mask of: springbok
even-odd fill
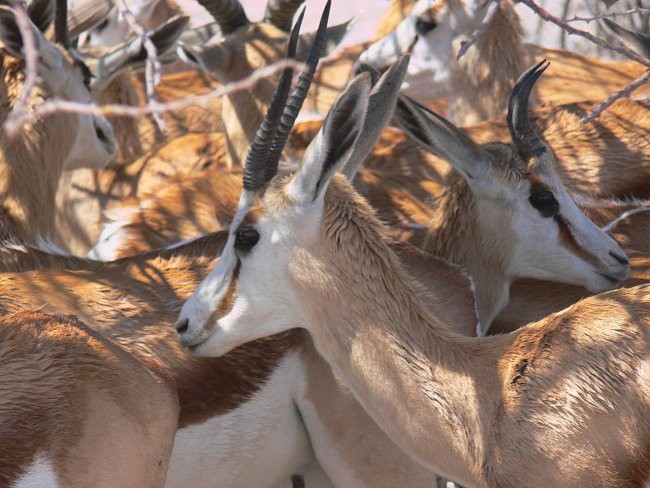
[[[353,155],[355,144],[366,143],[364,130],[371,84],[368,75],[357,76],[331,110],[320,133],[309,148],[299,170],[291,177],[274,178],[273,162],[267,166],[263,157],[248,167],[240,203],[219,262],[184,305],[176,325],[182,343],[195,356],[221,356],[246,342],[297,327],[307,328],[316,347],[382,429],[411,456],[428,467],[467,486],[639,486],[650,481],[647,442],[650,437],[650,395],[648,342],[650,338],[650,286],[622,289],[586,299],[570,309],[508,335],[485,338],[465,338],[450,330],[454,322],[445,323],[423,306],[399,260],[389,248],[384,226],[344,177],[333,174]],[[548,152],[527,136],[534,160],[548,159]],[[529,71],[525,87],[540,73]],[[480,181],[481,167],[469,174]],[[517,157],[506,145],[502,154]],[[447,286],[442,278],[433,293]],[[521,180],[521,185],[531,188],[531,181]]]
[[[177,367],[185,357],[176,353],[175,344],[163,326],[177,312],[181,302],[205,275],[211,265],[210,254],[217,256],[226,238],[222,232],[220,242],[218,236],[209,236],[171,250],[101,265],[91,264],[79,259],[30,253],[11,258],[3,253],[0,262],[14,271],[47,267],[63,267],[67,270],[39,270],[16,275],[4,272],[0,277],[0,287],[7,291],[0,302],[3,313],[17,308],[46,306],[55,310],[72,311],[101,325],[102,331],[137,355],[143,353],[156,357],[184,389],[178,391],[182,402],[181,425],[186,425],[183,405],[215,408],[216,415],[199,414],[193,428],[188,426],[180,431],[176,441],[177,453],[187,453],[192,448],[180,446],[201,444],[196,437],[212,436],[218,443],[219,433],[227,438],[250,442],[250,437],[231,432],[241,427],[227,420],[233,416],[241,420],[243,425],[254,425],[259,436],[252,443],[261,450],[249,454],[254,458],[259,457],[262,467],[268,456],[263,453],[270,434],[257,417],[244,417],[247,405],[222,388],[217,395],[200,380],[208,376],[215,382],[222,381],[238,367],[267,372],[272,378],[290,376],[283,380],[271,381],[268,376],[253,378],[246,372],[236,378],[247,378],[249,388],[258,388],[254,397],[268,407],[264,410],[271,415],[268,405],[275,405],[276,409],[266,425],[288,426],[288,432],[298,435],[302,431],[294,426],[294,403],[298,406],[302,420],[306,424],[319,461],[336,484],[346,486],[431,486],[433,475],[407,459],[387,441],[345,392],[308,342],[301,341],[297,362],[287,358],[277,367],[264,361],[275,361],[281,352],[270,354],[282,346],[255,352],[236,352],[224,359],[227,365],[213,373],[198,373],[209,366],[193,362],[189,370]],[[449,321],[463,324],[462,334],[472,334],[476,322],[472,293],[465,278],[452,268],[400,243],[395,247],[405,265],[427,287],[444,275],[445,294],[438,293],[433,303],[449,305],[447,312],[455,317]],[[173,455],[171,475],[181,482],[193,479],[187,473],[205,473],[207,479],[231,480],[242,468],[239,457],[233,455],[246,447],[234,446],[230,441],[227,461],[217,456],[225,455],[217,449],[210,450],[217,458],[201,459],[220,470],[216,473],[203,465],[199,470],[185,458],[178,463]],[[286,393],[278,406],[272,394],[277,388]],[[115,311],[116,297],[122,297],[120,311]],[[257,464],[248,468],[251,473],[258,473]],[[353,419],[354,428],[348,427],[346,419]],[[421,296],[428,300],[429,296],[424,288]],[[294,385],[295,390],[287,391],[286,384]],[[274,479],[266,469],[266,480]],[[285,468],[287,464],[277,464],[276,468]],[[384,86],[399,86],[399,81]],[[208,417],[212,419],[210,423],[201,422]],[[338,412],[347,412],[343,419]],[[224,383],[214,383],[215,389]],[[242,387],[232,387],[239,393]],[[250,415],[258,415],[253,408]],[[330,408],[336,401],[337,409]],[[220,416],[224,411],[231,415]]]
[[[127,135],[131,155],[139,155],[138,159],[118,168],[110,168],[99,173],[87,171],[70,176],[58,193],[58,226],[67,241],[75,239],[73,250],[77,254],[85,253],[97,240],[103,228],[103,212],[128,198],[145,195],[173,175],[194,173],[198,169],[221,168],[224,161],[230,161],[230,155],[244,150],[228,144],[227,133],[237,139],[248,140],[246,135],[235,135],[242,127],[242,120],[252,120],[255,128],[262,115],[250,112],[250,96],[257,103],[270,100],[266,80],[257,84],[249,95],[233,95],[234,107],[235,118],[224,115],[220,98],[206,107],[197,107],[192,110],[176,111],[165,118],[170,128],[165,144],[152,146],[153,133],[152,124],[144,124],[142,130],[135,130],[133,122],[117,132]],[[218,78],[220,82],[237,80],[274,61],[279,60],[288,39],[288,33],[284,31],[287,18],[291,18],[301,2],[271,1],[267,9],[267,21],[237,27],[229,24],[242,19],[228,15],[228,9],[237,8],[238,1],[218,2],[210,8],[226,34],[210,48],[239,61],[222,67],[225,74]],[[216,86],[209,76],[194,72],[174,74],[164,78],[165,83],[159,90],[161,100],[180,98],[189,93],[198,94]],[[347,24],[328,29],[327,50],[332,49],[346,31]],[[298,56],[304,57],[313,34],[302,35],[298,48]],[[135,96],[133,88],[123,83],[117,83],[121,96],[130,93]],[[203,48],[186,46],[186,50],[192,49],[197,56],[202,57]],[[108,90],[108,96],[114,104],[114,90]],[[122,102],[132,103],[136,98],[130,98]],[[248,63],[241,61],[247,55]],[[278,23],[282,30],[272,23]]]
[[[420,0],[395,31],[372,45],[361,55],[360,60],[379,68],[392,64],[402,53],[411,52],[412,59],[403,92],[423,103],[443,96],[449,99],[448,118],[455,123],[465,125],[500,117],[506,110],[508,98],[515,80],[533,58],[550,60],[552,64],[548,77],[539,87],[540,98],[555,105],[587,100],[601,101],[643,74],[644,66],[634,62],[606,62],[568,51],[523,44],[523,31],[511,0],[501,0],[495,17],[478,43],[470,48],[460,60],[455,59],[462,40],[466,39],[481,23],[490,3],[478,0],[465,1],[451,0],[434,3],[430,0]],[[643,88],[636,93],[645,93]]]
[[[34,118],[27,123],[18,137],[10,138],[4,130],[0,136],[0,170],[2,185],[0,192],[2,204],[2,236],[10,235],[27,242],[35,242],[39,237],[52,238],[55,216],[54,205],[57,183],[63,172],[83,167],[101,168],[107,164],[115,153],[116,147],[112,127],[104,117],[69,113],[57,113],[47,116]],[[71,54],[65,46],[60,47],[50,43],[34,24],[29,23],[39,56],[37,72],[39,80],[27,103],[28,111],[46,99],[58,98],[79,102],[90,102],[90,73],[85,65]],[[23,38],[18,27],[14,11],[7,7],[0,7],[0,38],[2,42],[3,106],[0,122],[5,122],[12,107],[16,105],[24,88]]]
[[[181,405],[180,428],[175,443],[168,479],[169,486],[211,486],[215,479],[227,486],[274,486],[309,459],[309,449],[303,419],[319,434],[316,445],[328,473],[339,486],[432,486],[435,476],[392,445],[345,391],[338,393],[341,388],[327,367],[300,334],[285,335],[244,348],[224,359],[215,361],[193,360],[183,353],[176,340],[171,321],[178,314],[181,303],[205,276],[210,265],[224,243],[226,234],[209,236],[164,252],[104,264],[90,263],[82,259],[31,252],[25,255],[17,248],[3,253],[1,263],[15,269],[42,268],[23,273],[1,273],[0,286],[8,292],[0,298],[0,308],[3,312],[38,307],[75,313],[134,355],[155,358],[176,382]],[[472,293],[468,280],[455,268],[399,243],[396,248],[410,270],[425,281],[430,268],[436,275],[444,274],[449,285],[447,296],[436,298],[457,304],[450,313],[465,318],[468,325],[476,322],[472,301]],[[341,425],[338,414],[327,407],[334,402],[357,420],[352,430]],[[211,445],[212,456],[195,456],[197,446]],[[67,269],[41,269],[59,265]],[[427,299],[426,289],[421,289],[422,296]],[[393,89],[399,82],[387,85]]]
[[[527,115],[528,98],[533,85],[547,65],[537,65],[537,69],[522,77],[511,97],[511,110],[507,118],[512,144],[492,143],[479,146],[452,124],[425,109],[407,101],[398,103],[396,117],[414,138],[445,158],[457,171],[449,180],[449,188],[438,199],[432,209],[427,194],[415,193],[413,209],[431,208],[428,218],[420,221],[427,233],[426,239],[413,242],[429,252],[464,267],[474,279],[479,320],[479,334],[486,333],[492,321],[507,303],[512,282],[523,277],[551,280],[583,286],[593,293],[609,289],[628,276],[629,268],[625,254],[614,240],[596,227],[580,210],[564,188],[554,168],[555,164],[551,151],[539,138],[531,127]],[[232,222],[236,206],[233,198],[239,185],[235,175],[231,174],[221,182],[212,182],[200,176],[194,179],[193,193],[185,187],[169,189],[141,213],[133,212],[122,223],[107,229],[106,238],[93,252],[92,257],[107,259],[134,254],[152,244],[159,246],[170,243],[166,239],[187,238],[186,231],[201,231]],[[357,185],[384,221],[397,225],[400,212],[409,212],[407,193],[418,182],[422,185],[427,175],[415,171],[409,174],[360,172]],[[191,206],[182,199],[184,195],[192,195]],[[183,221],[188,215],[197,218],[192,224]],[[355,174],[357,167],[348,166],[349,175]]]
[[[40,312],[21,312],[0,317],[0,397],[0,485],[4,487],[101,487],[160,488],[164,485],[178,419],[179,406],[173,385],[155,362],[143,358],[137,359],[72,316],[53,315]]]

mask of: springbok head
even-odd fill
[[[268,113],[248,154],[244,177],[244,187],[225,249],[215,268],[183,306],[177,325],[181,343],[198,355],[220,355],[245,342],[304,324],[310,315],[302,307],[298,294],[301,288],[292,278],[293,270],[304,269],[300,263],[302,251],[318,246],[324,233],[345,233],[346,220],[335,223],[344,227],[340,229],[322,225],[328,214],[328,188],[332,179],[350,195],[353,191],[343,176],[332,177],[338,168],[358,163],[350,160],[366,156],[357,147],[370,148],[380,133],[387,117],[368,117],[368,114],[391,113],[407,66],[406,57],[385,73],[373,88],[370,74],[363,73],[354,78],[331,109],[320,131],[308,148],[300,167],[293,176],[276,178],[277,161],[283,140],[276,133],[274,142],[268,139],[282,114],[277,108],[287,90],[280,84]],[[296,103],[293,93],[287,101],[283,122],[291,113],[292,123],[297,113],[293,107]],[[355,242],[341,242],[341,246],[354,246]]]
[[[411,56],[408,72],[402,89],[403,93],[416,99],[421,102],[428,102],[439,98],[452,97],[458,88],[455,83],[459,72],[465,73],[472,64],[471,57],[481,46],[473,46],[466,56],[457,61],[456,57],[462,42],[468,38],[480,24],[486,14],[489,0],[419,0],[411,12],[398,26],[394,31],[369,46],[360,57],[360,61],[380,69],[393,63],[401,55],[408,52]],[[483,39],[479,42],[485,45],[486,49],[499,50],[499,43],[490,39]],[[485,78],[485,72],[495,66],[476,66],[475,77]],[[510,9],[512,24],[521,31],[514,10]],[[491,25],[492,30],[500,26]],[[521,72],[522,66],[517,72]]]
[[[507,120],[513,144],[493,143],[478,145],[450,122],[405,97],[397,101],[396,116],[407,132],[433,152],[445,158],[462,175],[473,195],[477,224],[485,241],[477,245],[477,259],[483,259],[490,248],[505,250],[500,255],[509,278],[525,277],[551,280],[583,286],[594,293],[610,289],[628,276],[629,266],[625,254],[616,242],[587,218],[566,191],[555,170],[555,161],[551,151],[531,127],[528,115],[528,100],[534,84],[548,66],[545,60],[524,72],[516,82],[510,99]]]
[[[101,116],[84,114],[59,113],[49,116],[51,120],[44,119],[43,123],[51,124],[52,134],[44,137],[45,146],[39,149],[44,152],[53,151],[63,151],[68,155],[64,158],[63,169],[69,170],[81,167],[101,168],[108,164],[116,152],[116,144],[112,128],[107,119]],[[32,108],[47,99],[59,99],[85,103],[90,102],[90,91],[91,73],[87,66],[70,51],[67,41],[67,34],[58,32],[57,45],[50,43],[36,26],[30,21],[29,31],[32,35],[38,57],[37,69],[38,83],[28,104]],[[12,105],[17,100],[23,87],[24,75],[24,40],[18,25],[15,11],[6,7],[0,7],[0,38],[2,42],[4,81],[7,85],[7,95]]]

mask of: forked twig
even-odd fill
[[[24,4],[17,1],[13,7],[15,13],[16,23],[22,37],[23,43],[23,49],[25,64],[25,78],[22,90],[10,113],[8,114],[5,125],[11,125],[28,115],[27,106],[38,79],[38,52],[36,44],[36,39]]]
[[[467,40],[461,41],[460,48],[456,57],[457,60],[463,56],[471,46],[475,44],[485,32],[498,12],[501,0],[491,0],[485,16],[482,22],[470,36]]]
[[[568,33],[583,37],[600,46],[617,52],[649,68],[650,68],[650,60],[634,51],[629,49],[624,46],[613,45],[597,37],[586,31],[575,28],[560,18],[553,15],[538,5],[532,0],[521,0],[519,1],[527,6],[542,18],[555,24]]]
[[[138,22],[134,14],[126,4],[125,0],[116,0],[116,6],[119,12],[124,18],[132,32],[142,39],[143,46],[147,54],[147,58],[145,64],[145,90],[148,104],[154,106],[158,104],[155,97],[155,88],[162,78],[162,69],[155,44],[150,40],[146,30]],[[166,124],[158,112],[152,112],[152,116],[159,129],[164,132],[166,129]]]
[[[603,112],[617,101],[620,99],[629,97],[634,90],[650,81],[650,68],[644,74],[633,81],[621,90],[613,93],[612,95],[602,102],[594,106],[591,113],[580,121],[583,123],[593,122]]]

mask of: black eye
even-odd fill
[[[97,32],[101,32],[103,30],[108,26],[109,22],[109,20],[107,19],[105,19],[96,26],[95,29]]]
[[[235,236],[235,249],[241,253],[245,254],[249,252],[256,245],[259,240],[260,236],[258,231],[251,227],[244,227],[242,226],[237,229]]]
[[[534,208],[538,210],[543,217],[548,218],[557,214],[559,210],[559,205],[552,192],[544,189],[538,189],[532,191],[529,198],[529,202]]]
[[[416,22],[416,32],[420,35],[425,35],[437,27],[437,24],[435,20],[427,20],[420,18]]]

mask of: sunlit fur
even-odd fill
[[[173,384],[155,361],[138,359],[89,328],[73,316],[52,315],[41,312],[22,312],[0,318],[0,364],[3,372],[0,379],[0,486],[21,486],[20,479],[36,464],[48,462],[56,479],[32,479],[36,486],[162,488],[165,482],[178,415],[178,401]]]
[[[320,354],[331,364],[372,417],[402,448],[429,467],[466,486],[643,486],[650,478],[647,440],[650,435],[650,391],[648,358],[650,290],[647,286],[623,289],[589,298],[569,309],[506,336],[476,339],[459,337],[422,306],[400,264],[387,245],[384,228],[346,182],[335,176],[323,198],[287,196],[281,184],[267,190],[256,207],[256,227],[261,235],[258,245],[241,260],[231,310],[209,322],[200,321],[207,311],[193,312],[194,307],[206,306],[213,310],[219,303],[210,303],[205,282],[185,306],[181,316],[191,319],[183,340],[199,355],[221,355],[245,341],[301,325],[309,331]],[[271,283],[282,290],[291,300],[266,300]]]
[[[84,166],[99,168],[107,164],[115,151],[115,143],[111,126],[104,117],[59,112],[51,115],[38,117],[24,126],[15,138],[10,138],[4,130],[0,136],[0,160],[2,223],[0,235],[9,235],[33,243],[38,236],[52,238],[55,217],[54,204],[57,185],[63,172]],[[81,69],[68,52],[47,42],[40,33],[35,32],[41,55],[39,74],[41,81],[28,102],[28,110],[50,98],[59,98],[79,102],[88,102],[91,98]],[[1,59],[2,82],[0,88],[1,120],[3,124],[18,99],[24,85],[24,62],[3,51]],[[5,9],[1,15],[9,15]]]
[[[263,468],[263,461],[279,449],[269,432],[268,425],[285,425],[285,419],[296,416],[295,402],[308,429],[313,432],[319,461],[337,486],[361,487],[378,486],[378,480],[384,480],[387,486],[431,487],[435,475],[411,460],[389,441],[335,377],[304,334],[290,334],[259,342],[218,360],[191,358],[179,348],[172,323],[178,315],[181,303],[207,274],[225,242],[225,234],[205,237],[167,251],[150,253],[112,263],[98,264],[80,258],[61,256],[15,245],[0,248],[0,285],[6,292],[0,300],[0,313],[42,307],[76,314],[137,357],[155,359],[176,382],[181,405],[179,433],[171,464],[176,473],[168,478],[182,485],[200,486],[198,479],[216,479],[234,483]],[[417,292],[432,307],[453,303],[446,313],[464,327],[459,333],[473,335],[476,321],[471,286],[468,279],[455,268],[404,244],[394,244],[409,271],[422,283]],[[292,394],[280,403],[266,384],[277,375],[292,386]],[[428,285],[443,275],[447,284],[443,295],[429,296]],[[214,447],[211,456],[197,455],[199,439],[210,439]],[[253,398],[264,405],[264,419],[272,419],[263,424],[260,412],[251,411]],[[269,481],[280,475],[284,466],[279,464],[265,474]],[[282,460],[287,464],[304,462],[305,452],[299,458]],[[286,363],[292,364],[297,353],[300,367],[286,368]],[[354,419],[354,427],[339,428],[350,418]],[[178,476],[196,470],[196,477],[182,478]],[[228,449],[220,448],[223,439],[230,439]],[[330,409],[334,401],[341,411]]]
[[[412,11],[394,31],[375,43],[361,56],[361,60],[379,67],[388,66],[413,43],[416,34],[415,25],[418,18],[436,22],[437,26],[420,38],[413,48],[411,64],[405,85],[406,93],[423,102],[442,97],[449,97],[449,118],[456,123],[466,125],[501,116],[506,109],[509,95],[516,78],[533,60],[550,59],[551,66],[539,85],[539,98],[555,105],[583,100],[601,101],[643,74],[643,66],[633,62],[607,62],[568,51],[522,44],[522,26],[510,0],[501,0],[497,14],[480,39],[457,61],[456,56],[461,44],[479,25],[484,17],[490,2],[451,0],[439,2],[420,0]]]

